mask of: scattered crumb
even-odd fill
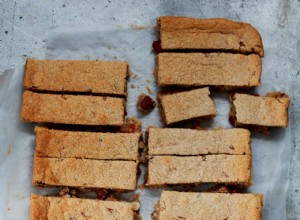
[[[12,145],[10,143],[7,150],[7,155],[11,153],[12,147]]]
[[[138,97],[137,107],[138,105],[138,110],[144,112],[149,112],[153,110],[156,106],[156,102],[149,96],[143,93]]]
[[[86,60],[90,60],[90,58],[89,54],[85,54],[84,56],[83,54],[83,58],[88,59]]]
[[[134,117],[130,117],[126,118],[125,125],[120,128],[120,132],[128,133],[141,132],[141,129],[142,123],[136,119],[136,117],[132,116]]]
[[[140,154],[139,161],[144,164],[148,163],[147,162],[147,149],[145,148],[143,148],[141,153]]]
[[[146,146],[144,142],[143,141],[139,141],[139,148],[142,149],[146,148]]]
[[[133,201],[139,201],[140,197],[140,193],[136,193],[135,192]]]
[[[109,195],[109,191],[106,189],[95,189],[94,191],[96,194],[98,199],[103,200],[107,199]]]
[[[146,188],[145,184],[142,184],[138,187],[143,190],[143,189],[147,189]]]
[[[213,129],[218,130],[223,130],[225,128],[223,126],[219,125],[218,125]]]
[[[152,95],[153,94],[154,94],[152,90],[151,90],[149,86],[145,86],[146,90],[147,88],[148,93]]]
[[[131,84],[131,88],[134,89],[136,88],[136,85],[135,84]]]
[[[10,209],[12,208],[7,208],[8,211],[12,210]]]
[[[151,26],[144,26],[132,24],[131,23],[130,27],[137,30],[142,30],[151,28]]]
[[[151,80],[147,79],[146,81],[149,83],[151,83]]]
[[[139,76],[136,74],[130,73],[132,74],[130,76],[134,79],[135,79]]]

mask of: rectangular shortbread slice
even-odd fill
[[[23,94],[22,110],[21,115],[22,120],[31,122],[46,123],[74,124],[81,125],[102,125],[121,126],[124,124],[125,106],[125,99],[121,98],[92,96],[76,95],[43,94],[26,91]]]
[[[207,155],[205,156],[187,156],[183,157],[175,156],[150,156],[148,163],[148,173],[146,186],[155,187],[159,186],[172,185],[198,184],[203,183],[231,183],[245,185],[251,185],[251,156],[247,155]]]
[[[157,220],[182,219],[195,220],[214,220],[218,219],[223,220],[235,220],[239,219],[252,220],[262,220],[263,194],[240,194],[236,193],[232,194],[222,193],[203,193],[185,192],[167,191],[163,191],[154,213],[154,219]]]
[[[34,194],[31,194],[30,203],[30,220],[55,220],[59,219],[64,220],[78,220],[82,219],[105,220],[113,220],[117,219],[122,220],[134,220],[135,214],[135,208],[133,202],[114,201],[107,201],[91,199],[72,198],[62,197],[54,197],[42,196]]]
[[[161,44],[161,48],[164,50],[186,50],[190,49],[195,50],[215,50],[236,52],[245,53],[255,53],[262,57],[264,56],[264,51],[261,37],[258,31],[254,27],[247,23],[233,21],[228,19],[220,18],[213,18],[205,19],[181,17],[164,16],[166,17],[159,17],[157,20]]]
[[[33,185],[42,186],[44,185],[49,186],[64,186],[88,188],[99,188],[119,190],[136,190],[137,172],[137,162],[133,161],[103,160],[80,159],[70,158],[44,158],[35,156],[34,159],[33,175],[32,180]]]
[[[286,94],[273,92],[275,93],[268,93],[266,97],[245,94],[241,94],[237,93],[231,96],[232,108],[231,115],[234,119],[231,120],[235,126],[245,126],[249,125],[269,127],[288,127],[288,110],[290,102],[290,98]]]
[[[188,129],[176,128],[148,128],[148,155],[182,155],[187,156],[196,155],[219,154],[246,155],[251,155],[250,138],[250,132],[245,129],[225,129],[203,130]]]
[[[179,86],[183,87],[204,86],[214,86],[222,89],[243,88],[249,88],[255,86],[260,86],[260,80],[262,69],[262,65],[261,58],[257,55],[253,54],[249,55],[222,53],[159,53],[157,60],[156,79],[159,86]]]
[[[139,142],[141,135],[140,133],[111,133],[89,132],[68,131],[47,129],[43,127],[36,127],[36,155],[40,157],[69,158],[103,159],[120,160],[131,160],[138,161],[138,154]]]
[[[125,96],[127,93],[127,89],[128,66],[127,62],[105,61],[94,61],[72,60],[43,60],[27,59],[25,71],[24,86],[27,89],[37,91],[52,91],[59,92],[63,91],[68,92],[86,92],[96,94],[103,94],[120,95]]]
[[[158,97],[160,104],[162,119],[165,125],[168,125],[173,123],[195,118],[206,117],[214,117],[216,114],[216,108],[214,102],[210,96],[210,92],[208,88],[195,89],[188,91],[173,93],[175,94],[163,94],[165,95],[160,94]]]

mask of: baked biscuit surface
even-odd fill
[[[203,19],[183,17],[167,17],[159,17],[157,21],[160,35],[161,46],[163,50],[190,49],[217,50],[226,50],[244,53],[255,53],[262,57],[264,56],[264,51],[261,37],[258,31],[254,27],[249,24],[241,22],[236,22],[228,19],[220,18]]]
[[[161,112],[163,116],[163,120],[166,125],[172,124],[173,123],[195,118],[204,117],[214,117],[216,114],[216,109],[214,101],[211,99],[209,89],[207,88],[202,88],[200,89],[196,89],[188,91],[171,94],[159,95],[158,98],[160,102],[161,108]]]
[[[67,158],[101,159],[112,160],[129,160],[138,161],[138,154],[139,142],[141,135],[140,133],[112,133],[90,132],[68,131],[47,129],[42,127],[36,127],[36,155],[40,157]]]
[[[203,130],[188,129],[176,128],[148,128],[148,155],[183,155],[188,156],[197,155],[218,154],[247,155],[251,155],[250,138],[250,132],[245,129],[225,129]]]
[[[133,161],[105,160],[78,159],[72,158],[47,158],[34,156],[34,161],[33,174],[32,181],[33,185],[40,186],[65,186],[87,188],[99,188],[119,190],[135,190],[137,178],[137,162]]]
[[[237,93],[232,96],[232,102],[234,109],[236,120],[237,125],[255,125],[259,126],[282,127],[288,127],[288,109],[290,101],[289,97],[285,94],[281,96],[277,97],[272,96],[268,95],[264,97],[245,94],[239,94]]]
[[[209,183],[232,183],[244,185],[250,185],[252,181],[251,172],[251,156],[247,155],[227,155],[222,154],[222,155],[191,156],[186,157],[172,156],[149,156],[148,167],[147,186],[154,186],[177,185]]]
[[[127,90],[126,86],[128,74],[128,65],[126,62],[98,61],[68,60],[43,60],[27,59],[25,71],[24,86],[27,89],[31,90],[64,92],[85,92],[99,94],[103,94],[120,95],[124,96],[127,94]]]
[[[134,219],[135,214],[134,211],[134,207],[133,203],[126,202],[112,201],[106,201],[98,200],[73,198],[59,197],[50,197],[40,196],[35,194],[31,194],[30,205],[30,220],[67,220],[74,219],[81,220],[89,219],[98,220],[116,220],[114,219],[127,220]]]
[[[199,193],[185,192],[163,191],[156,210],[156,220],[178,219],[201,220],[211,220],[222,219],[234,220],[238,219],[251,220],[258,220],[262,219],[262,210],[263,198],[261,194],[240,194],[236,193],[232,194],[222,193]]]
[[[21,115],[22,120],[31,122],[35,122],[42,123],[40,122],[67,124],[92,125],[109,125],[120,126],[124,124],[125,106],[125,99],[121,98],[77,95],[69,95],[47,94],[36,93],[29,91],[24,91],[23,96]]]
[[[159,53],[157,59],[157,68],[155,73],[158,85],[161,86],[179,86],[183,87],[204,86],[209,86],[237,88],[248,88],[260,85],[260,81],[262,66],[261,58],[257,55],[253,54],[249,55],[222,53]]]

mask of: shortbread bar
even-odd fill
[[[148,155],[152,156],[157,155],[180,155],[187,156],[196,155],[219,154],[246,155],[251,155],[250,138],[250,132],[245,129],[225,129],[203,130],[188,129],[176,128],[148,128]]]
[[[43,127],[36,127],[36,155],[40,157],[67,158],[101,159],[110,160],[129,160],[138,161],[138,155],[139,141],[141,137],[141,133],[111,133],[89,132],[68,131],[47,129]]]
[[[109,160],[100,160],[68,158],[48,158],[35,156],[34,159],[33,175],[32,180],[33,185],[40,186],[65,186],[85,188],[100,188],[118,190],[136,190],[137,174],[137,162],[133,161]]]
[[[205,86],[213,86],[225,90],[237,88],[243,88],[243,89],[260,86],[260,80],[262,69],[262,65],[261,58],[257,55],[253,54],[249,55],[222,53],[159,53],[157,59],[157,68],[155,71],[156,79],[159,86],[177,86],[182,87]]]
[[[32,90],[62,92],[86,92],[96,94],[120,95],[125,96],[127,93],[126,88],[128,73],[128,66],[127,62],[97,61],[67,60],[43,60],[27,59],[25,71],[24,86],[27,89]]]
[[[258,31],[254,27],[247,23],[233,21],[228,19],[220,18],[201,19],[197,18],[179,17],[171,17],[167,16],[165,17],[159,17],[157,20],[161,44],[161,48],[164,50],[186,50],[190,49],[195,50],[212,50],[227,51],[245,53],[255,53],[262,57],[264,56],[263,46],[261,37]]]
[[[219,155],[191,156],[149,156],[148,167],[148,172],[146,186],[153,187],[172,185],[201,184],[202,183],[215,183],[238,184],[246,186],[251,184],[251,155],[231,155],[221,154]]]
[[[196,118],[204,118],[202,117],[208,118],[215,117],[216,113],[216,108],[214,102],[210,96],[210,92],[208,88],[195,89],[188,91],[173,93],[175,94],[160,94],[158,97],[160,104],[161,117],[165,125],[169,125],[173,123]]]
[[[235,193],[231,194],[223,193],[207,193],[185,192],[167,191],[163,191],[160,199],[156,206],[153,215],[153,219],[156,220],[182,219],[197,220],[217,220],[215,219],[230,220],[244,219],[251,220],[262,220],[263,194],[241,194]]]
[[[273,93],[268,93],[265,97],[253,95],[236,93],[231,96],[232,107],[230,114],[230,119],[231,123],[235,126],[250,126],[273,127],[288,127],[288,111],[290,100],[289,96],[287,94],[275,92],[271,92]]]
[[[121,98],[92,96],[76,95],[41,94],[29,91],[24,91],[23,96],[22,109],[21,116],[22,120],[30,122],[47,123],[73,124],[82,125],[102,125],[121,126],[124,124],[125,106],[125,99]]]
[[[134,220],[140,205],[136,202],[112,201],[107,201],[91,199],[72,198],[62,197],[58,197],[42,196],[34,194],[31,194],[30,205],[30,220],[55,220],[59,219],[74,220],[86,219],[101,220],[116,220],[114,219],[123,220]]]

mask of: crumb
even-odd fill
[[[134,80],[135,79],[139,76],[136,74],[132,74],[131,72],[131,76]]]
[[[90,60],[90,58],[89,54],[85,54],[84,56],[83,54],[83,58],[89,60]]]
[[[64,197],[69,195],[69,191],[70,191],[68,187],[63,187],[58,193],[57,195],[60,197]]]
[[[145,86],[146,90],[147,88],[148,93],[152,95],[153,94],[154,94],[152,90],[151,90],[149,86]]]
[[[130,118],[126,118],[125,125],[120,128],[120,132],[128,133],[141,132],[141,127],[142,123],[135,118],[137,117],[128,117]]]
[[[138,103],[137,101],[138,108],[140,111],[145,112],[149,112],[155,108],[156,106],[156,102],[149,96],[143,93],[138,97]]]
[[[135,84],[131,84],[131,88],[134,89],[136,88],[136,85]]]
[[[142,30],[147,29],[152,27],[150,26],[144,26],[132,24],[130,24],[130,27],[137,30]]]
[[[146,81],[149,83],[151,83],[151,80],[147,79]]]
[[[139,202],[140,198],[140,193],[134,193],[133,198],[131,201],[134,202]]]
[[[142,184],[138,187],[143,190],[147,188],[146,187],[145,184]]]
[[[95,189],[94,191],[96,194],[98,199],[103,200],[107,199],[107,198],[109,195],[109,191],[105,189]]]
[[[145,148],[143,148],[141,154],[140,152],[139,162],[143,163],[144,164],[148,163],[147,162],[147,149]]]
[[[7,150],[7,155],[11,153],[12,147],[12,145],[10,143]]]

